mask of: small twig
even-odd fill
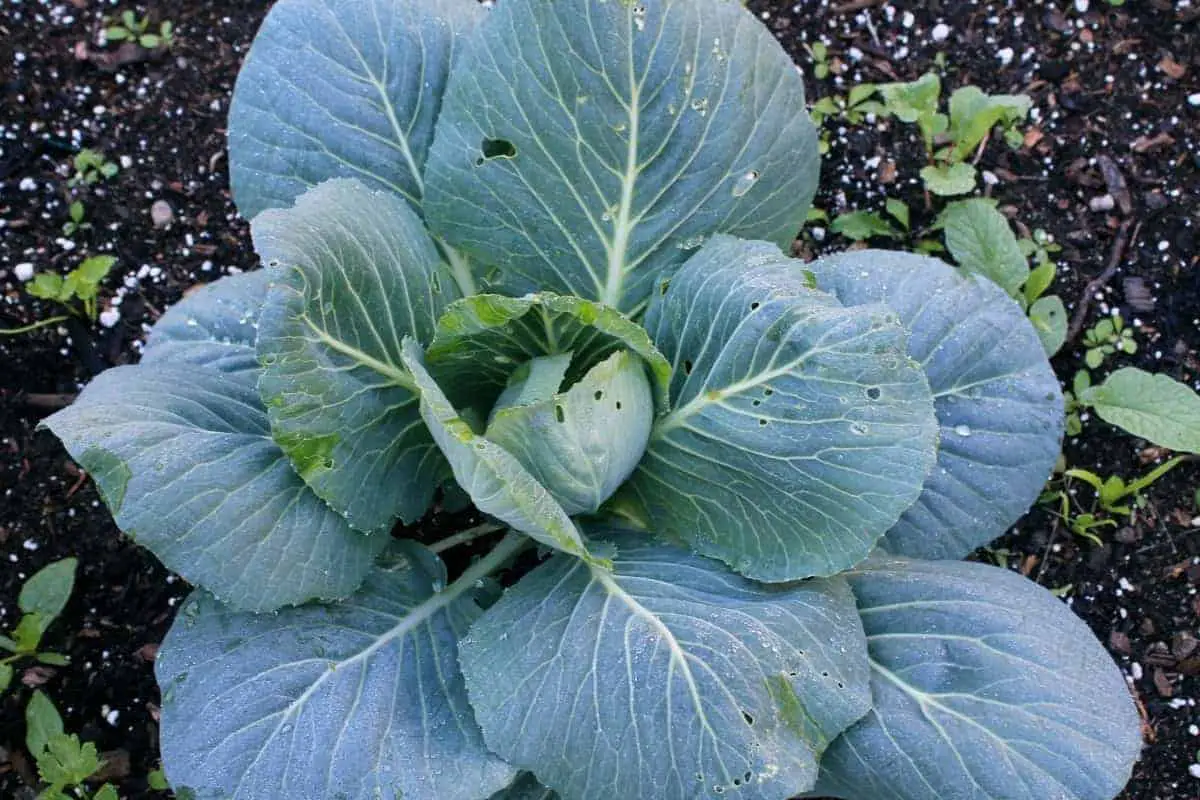
[[[25,326],[14,328],[6,328],[0,329],[0,335],[18,335],[34,331],[66,320],[68,316],[55,316]]]
[[[493,523],[486,523],[467,529],[428,545],[429,549],[435,553],[439,553],[459,545],[467,543],[485,535],[503,530],[505,526]]]
[[[1056,516],[1051,527],[1051,533],[1048,539],[1034,582],[1040,584],[1043,575],[1046,569],[1053,546],[1057,538],[1061,522]]]
[[[977,167],[983,156],[986,148],[990,140],[990,130],[980,142],[973,160],[972,165]]]
[[[835,15],[842,15],[884,4],[885,0],[848,0],[850,1],[832,7],[828,10]]]
[[[1088,283],[1083,292],[1067,332],[1066,343],[1071,343],[1078,337],[1084,327],[1093,297],[1104,288],[1116,273],[1130,244],[1137,239],[1141,226],[1141,222],[1134,224],[1134,220],[1130,219],[1122,223],[1112,249],[1109,261],[1104,271]]]
[[[49,410],[57,410],[68,407],[75,401],[77,395],[73,393],[59,393],[55,394],[35,393],[21,393],[17,398],[19,402],[31,407]]]

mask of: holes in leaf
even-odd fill
[[[328,470],[332,470],[334,466],[334,462],[332,458],[326,458],[323,463],[324,468]]]
[[[871,400],[878,400],[881,396],[881,389],[878,387],[870,387],[866,389],[866,396]]]
[[[557,422],[561,423],[565,423],[565,414],[564,407],[560,405],[555,405],[555,415]]]
[[[594,400],[599,401],[603,398],[603,391],[597,390],[594,394]]]
[[[760,307],[760,302],[752,302],[749,307],[751,312],[757,311]]]
[[[752,400],[752,406],[757,407],[761,405],[763,400],[755,398],[757,399]]]
[[[622,404],[620,401],[616,401],[615,406],[616,410],[621,410],[622,408]]]
[[[769,397],[773,395],[774,391],[769,387],[763,389],[764,397]]]
[[[517,156],[517,150],[514,144],[509,140],[484,138],[480,146],[481,155],[476,162],[477,167],[487,162],[498,158],[513,159]]]
[[[440,276],[435,272],[433,272],[430,277],[431,290],[433,294],[441,294]]]
[[[753,716],[747,712],[743,710],[742,713],[743,718],[747,725],[752,726],[756,723]]]
[[[762,427],[764,427],[768,425],[768,420],[764,418],[760,418],[757,423]]]
[[[670,280],[665,280],[660,283],[659,287],[659,291],[660,295],[664,296],[667,294],[670,284]]]
[[[685,360],[683,363],[683,367],[685,375],[690,375],[692,371],[693,367],[693,363],[689,360]]]

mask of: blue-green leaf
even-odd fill
[[[881,306],[844,309],[833,297],[810,288],[811,275],[802,263],[785,257],[772,245],[717,237],[680,270],[647,315],[646,323],[656,344],[672,364],[672,411],[657,422],[649,446],[632,484],[659,531],[685,541],[702,554],[720,558],[741,573],[758,580],[781,581],[835,574],[862,560],[918,495],[935,459],[936,424],[931,393],[919,366],[906,357],[907,338],[894,313]]]
[[[428,343],[437,318],[458,294],[419,218],[397,197],[348,180],[334,180],[303,194],[292,209],[266,211],[253,221],[255,245],[277,279],[268,292],[259,325],[257,352],[264,369],[258,385],[269,414],[274,437],[314,492],[361,531],[388,530],[398,517],[409,523],[424,514],[446,467],[420,420],[413,381],[401,363],[401,341],[407,335]]]
[[[577,556],[587,556],[587,551],[578,528],[548,490],[531,475],[516,458],[499,445],[476,433],[449,401],[426,369],[421,351],[414,340],[406,339],[403,358],[405,367],[413,375],[420,398],[420,414],[451,467],[458,485],[469,494],[479,510],[498,518],[511,527],[549,546]]]
[[[508,761],[535,774],[547,786],[574,800],[625,798],[692,800],[728,795],[749,800],[783,800],[814,785],[819,757],[829,742],[870,707],[865,650],[852,595],[842,579],[817,580],[771,588],[741,578],[714,561],[648,540],[644,534],[613,535],[616,552],[611,573],[561,555],[529,573],[474,625],[459,647],[470,699],[489,747]]]
[[[235,613],[199,592],[181,610],[158,655],[154,670],[163,692],[161,744],[165,768],[178,792],[188,788],[198,800],[264,800],[270,798],[369,800],[480,800],[511,783],[516,771],[487,751],[469,705],[457,661],[457,641],[480,611],[469,599],[437,590],[444,575],[422,569],[426,558],[413,558],[395,567],[373,570],[360,590],[345,603],[288,609],[272,616]]]
[[[630,313],[645,307],[657,275],[681,263],[707,236],[724,232],[789,244],[803,223],[817,183],[817,137],[805,109],[802,78],[787,55],[763,25],[738,3],[721,0],[646,0],[642,2],[579,0],[506,0],[495,7],[466,46],[449,83],[427,167],[426,215],[435,231],[476,260],[499,268],[490,285],[509,294],[545,290],[597,300]]]
[[[821,287],[834,293],[848,306],[882,303],[894,310],[909,330],[908,355],[922,364],[933,392],[941,432],[938,462],[919,499],[888,533],[882,546],[896,554],[927,558],[959,558],[1000,535],[1034,503],[1058,456],[1064,424],[1063,401],[1059,384],[1044,354],[1040,339],[1019,306],[993,283],[977,276],[968,276],[938,260],[905,253],[862,251],[823,259],[809,265]]]
[[[255,347],[259,314],[268,288],[269,278],[266,271],[259,270],[225,277],[191,292],[164,313],[154,326],[146,342],[141,363],[191,364],[229,372],[257,372],[259,368]]]
[[[242,215],[251,219],[266,209],[287,207],[308,188],[334,177],[356,178],[403,197],[419,210],[423,187],[422,173],[449,72],[461,40],[484,12],[473,0],[280,0],[266,17],[240,72],[230,109],[230,175],[234,198]]]
[[[822,762],[822,776],[814,794],[858,800],[1111,800],[1125,784],[1141,747],[1140,720],[1120,671],[1085,624],[1047,591],[1014,573],[978,563],[913,561],[885,558],[867,564],[850,575],[870,647],[874,709],[833,743]]]
[[[304,484],[270,436],[269,424],[250,373],[229,374],[208,369],[162,363],[152,367],[124,366],[105,371],[88,385],[74,404],[44,422],[64,443],[71,454],[92,476],[120,528],[190,582],[203,586],[236,608],[261,612],[317,598],[340,598],[355,591],[387,537],[360,534],[318,499]]]

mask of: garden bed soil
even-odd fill
[[[154,653],[188,587],[118,532],[91,484],[38,422],[102,367],[136,361],[145,329],[191,286],[255,264],[246,226],[234,213],[227,186],[224,128],[233,79],[267,5],[230,0],[153,2],[137,10],[176,24],[175,45],[166,53],[138,53],[126,64],[95,44],[108,3],[24,1],[0,6],[0,327],[23,326],[58,312],[22,292],[24,270],[66,272],[85,255],[112,253],[119,261],[102,289],[107,325],[54,327],[0,342],[0,629],[15,624],[20,583],[45,563],[70,555],[80,558],[76,592],[62,617],[47,634],[46,647],[71,656],[70,667],[19,670],[18,688],[0,701],[0,798],[32,796],[21,709],[30,687],[41,686],[61,708],[67,727],[108,754],[112,779],[126,798],[164,796],[148,789],[147,774],[158,765]],[[991,142],[979,162],[994,182],[986,188],[1020,227],[1046,230],[1063,246],[1055,290],[1075,309],[1089,281],[1103,273],[1123,229],[1129,242],[1116,255],[1118,269],[1092,299],[1088,324],[1116,309],[1134,323],[1140,351],[1105,365],[1134,364],[1197,385],[1200,332],[1200,266],[1195,237],[1200,217],[1200,108],[1188,98],[1200,92],[1200,5],[1184,0],[1144,0],[1113,8],[1105,2],[758,2],[750,2],[804,71],[813,98],[843,92],[853,83],[914,79],[944,58],[945,84],[1032,95],[1039,115],[1019,152]],[[1195,496],[1200,470],[1187,463],[1153,485],[1133,519],[1101,532],[1101,547],[1075,535],[1045,508],[1036,509],[982,557],[1004,564],[1059,592],[1105,642],[1126,674],[1143,710],[1147,745],[1124,800],[1194,800],[1200,797],[1199,647],[1200,513]],[[915,176],[924,157],[910,127],[830,121],[819,206],[832,216],[847,209],[881,209],[885,195],[908,202],[918,231],[933,221]],[[1092,418],[1066,445],[1066,463],[1105,475],[1139,475],[1164,454]],[[82,146],[101,152],[121,167],[117,177],[91,187],[70,188],[71,157]],[[819,38],[828,44],[834,75],[817,82],[804,44]],[[796,244],[803,256],[849,244],[812,226]],[[61,230],[72,199],[83,200],[90,228],[66,238]],[[1066,381],[1083,365],[1078,344],[1067,347],[1053,362]]]

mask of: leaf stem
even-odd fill
[[[429,545],[428,548],[434,553],[439,553],[457,546],[470,542],[479,537],[504,529],[505,526],[497,523],[485,523],[464,530]]]
[[[451,267],[452,273],[460,291],[465,298],[479,293],[470,266],[469,259],[460,253],[454,248],[438,237],[436,242]]]
[[[31,332],[40,328],[49,326],[68,319],[67,315],[61,315],[42,320],[32,324],[16,328],[0,329],[0,335],[19,335],[25,333]]]
[[[435,610],[438,610],[451,602],[460,595],[473,588],[478,581],[499,569],[531,544],[533,540],[524,534],[512,532],[507,535],[486,555],[467,568],[458,579],[451,583],[434,597],[440,599]]]

